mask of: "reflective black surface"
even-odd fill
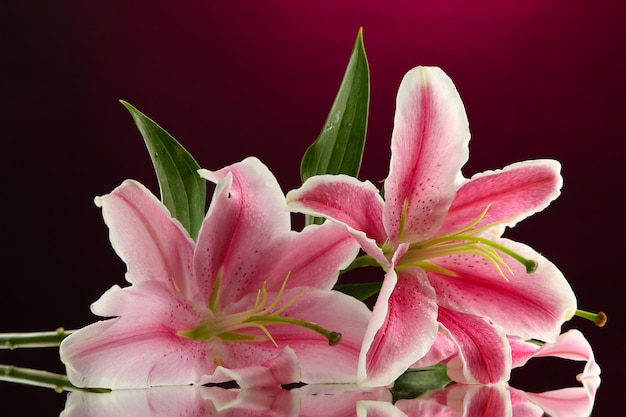
[[[93,204],[93,197],[109,192],[125,178],[136,178],[156,192],[156,182],[144,144],[118,99],[128,100],[156,119],[191,151],[203,167],[217,168],[254,154],[274,170],[285,191],[299,185],[298,167],[303,151],[318,134],[333,99],[358,28],[362,26],[372,74],[371,112],[361,178],[377,182],[386,176],[396,89],[404,72],[416,65],[440,65],[453,79],[465,103],[471,125],[470,161],[464,169],[465,176],[529,158],[556,158],[563,164],[564,194],[546,210],[520,224],[506,235],[535,247],[562,269],[576,291],[581,309],[606,311],[610,321],[602,330],[577,318],[565,326],[580,329],[590,341],[603,372],[594,415],[623,415],[626,411],[620,390],[624,373],[625,317],[621,289],[625,226],[621,193],[626,185],[623,171],[626,68],[622,51],[626,32],[623,1],[523,2],[437,3],[394,1],[383,7],[377,2],[323,0],[314,3],[257,1],[208,2],[200,0],[186,2],[109,0],[105,2],[20,0],[0,2],[0,124],[4,158],[1,164],[3,239],[0,315],[0,332],[52,330],[60,326],[76,329],[95,320],[88,306],[113,284],[124,284],[124,267],[111,250],[99,210]],[[0,383],[1,415],[59,415],[67,396],[47,389]],[[573,384],[570,373],[543,364],[521,370],[520,381],[512,380],[511,385],[540,391]],[[2,351],[0,363],[63,372],[55,351]]]

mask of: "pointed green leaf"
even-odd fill
[[[196,238],[205,215],[206,193],[206,181],[200,177],[197,171],[200,167],[194,159],[182,146],[179,142],[157,124],[134,107],[125,101],[120,102],[128,109],[136,124],[145,142],[155,170],[159,184],[161,199],[164,204],[169,210],[172,216],[181,222],[192,238]]]
[[[317,139],[305,152],[301,165],[301,176],[302,182],[312,176],[322,174],[338,174],[342,173],[356,177],[360,170],[366,134],[369,104],[369,69],[362,38],[362,30],[360,28],[353,50],[337,95],[321,132]],[[307,223],[311,222],[307,216]]]
[[[364,48],[361,29],[358,33],[354,47],[339,90],[323,128],[317,139],[306,151],[301,164],[301,176],[302,182],[314,175],[330,173],[335,174],[343,173],[348,175],[357,176],[360,169],[366,133],[369,103],[369,71],[367,59]]]
[[[409,369],[396,380],[391,390],[393,403],[400,399],[412,399],[417,397],[428,391],[442,388],[449,384],[451,380],[447,375],[446,365],[439,364],[434,366],[418,369]]]
[[[349,284],[344,284],[335,286],[334,289],[338,291],[342,292],[355,298],[361,301],[363,301],[378,293],[380,291],[382,284],[381,282],[377,282],[373,283]]]

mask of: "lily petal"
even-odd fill
[[[546,343],[539,348],[531,355],[526,355],[526,360],[519,361],[518,366],[523,366],[529,358],[536,357],[556,357],[579,361],[585,361],[585,366],[583,372],[577,377],[580,381],[585,378],[596,377],[600,375],[601,370],[595,359],[593,351],[590,344],[581,332],[574,329],[572,329],[560,335],[554,343]]]
[[[504,279],[490,262],[476,255],[459,255],[436,258],[436,264],[454,272],[457,276],[449,276],[428,271],[429,281],[436,291],[439,304],[447,308],[486,317],[504,328],[506,334],[527,339],[535,338],[552,343],[558,337],[562,323],[572,317],[576,309],[576,299],[571,287],[561,272],[552,263],[524,244],[506,239],[493,237],[493,241],[528,259],[535,260],[538,264],[537,271],[528,275],[524,266],[504,253],[502,257],[514,274],[506,273],[508,279]]]
[[[488,206],[488,211],[475,227],[500,222],[498,229],[501,234],[505,226],[511,227],[527,217],[544,209],[555,199],[559,196],[562,185],[562,179],[560,175],[560,164],[554,160],[536,160],[517,163],[508,166],[501,170],[483,172],[474,176],[466,183],[460,187],[446,217],[440,233],[445,233],[462,227],[477,219]]]
[[[138,324],[147,323],[161,323],[166,327],[177,329],[189,329],[198,325],[209,311],[199,311],[195,308],[178,292],[171,290],[166,284],[156,281],[147,281],[123,288],[115,285],[103,294],[91,307],[93,313],[102,317],[124,317],[134,321]]]
[[[213,374],[202,378],[201,384],[215,382],[236,381],[239,386],[244,389],[249,388],[278,386],[293,383],[300,381],[300,367],[295,353],[290,347],[285,347],[279,355],[259,365],[239,368],[226,368],[219,365]]]
[[[128,268],[126,278],[130,283],[136,283],[153,280],[158,280],[168,284],[172,288],[177,288],[189,297],[198,290],[189,278],[192,274],[191,269],[194,246],[192,240],[179,222],[172,218],[166,207],[148,190],[140,183],[130,180],[126,180],[110,194],[95,199],[95,204],[101,207],[104,219],[109,228],[110,241],[115,251],[124,261]]]
[[[299,189],[288,192],[286,197],[288,208],[292,211],[325,218],[346,226],[365,251],[383,265],[390,264],[379,247],[388,239],[382,223],[383,200],[375,186],[368,181],[362,182],[353,177],[342,175],[320,175],[309,178]]]
[[[523,392],[516,390],[517,394],[526,398],[534,403],[539,405],[546,414],[556,417],[587,417],[591,415],[595,401],[596,394],[600,384],[600,378],[596,376],[583,379],[583,386],[566,388],[539,393],[533,393]]]
[[[276,284],[280,284],[288,276],[290,287],[308,287],[331,290],[337,281],[339,271],[349,266],[359,252],[359,244],[348,231],[345,227],[331,222],[326,222],[322,225],[312,225],[305,227],[303,231],[299,233],[293,232],[290,247],[280,259],[278,264],[272,273],[273,279],[269,280],[276,285],[268,289],[279,290]]]
[[[527,341],[518,337],[510,337],[509,335],[508,339],[511,347],[512,361],[512,368],[517,368],[525,365],[528,360],[534,356],[541,346],[539,344]]]
[[[423,368],[446,362],[453,356],[457,354],[458,348],[452,337],[447,329],[440,327],[439,329],[434,343],[426,354],[412,365],[411,368]]]
[[[437,309],[434,290],[429,284],[423,271],[415,267],[398,273],[392,268],[386,274],[366,332],[359,360],[359,382],[364,385],[381,386],[390,384],[415,361],[427,353],[435,340],[438,326],[436,321]],[[394,262],[403,255],[407,248],[407,244],[402,244],[394,256]]]
[[[469,125],[462,101],[452,81],[441,69],[434,67],[417,67],[407,73],[402,80],[397,97],[391,148],[392,152],[389,175],[385,182],[385,202],[383,220],[387,234],[394,243],[420,241],[432,236],[440,228],[449,207],[453,200],[461,174],[461,167],[468,161]]]
[[[448,362],[447,371],[449,377],[455,381],[465,384],[487,384],[501,382],[509,379],[511,367],[511,356],[510,347],[503,332],[480,317],[461,313],[439,307],[438,320],[450,333],[458,348],[458,356],[454,357]]]
[[[212,371],[211,351],[220,347],[216,345],[195,341],[178,336],[176,330],[159,323],[145,323],[118,318],[94,323],[72,334],[62,342],[60,350],[61,358],[65,364],[68,377],[73,384],[80,387],[97,387],[119,389],[166,385],[186,385],[192,382],[198,383],[202,375]]]
[[[194,259],[196,275],[201,287],[205,289],[204,300],[215,300],[219,305],[213,307],[221,308],[239,299],[246,293],[260,289],[269,276],[279,255],[289,246],[290,219],[280,187],[269,169],[256,158],[248,158],[241,162],[215,172],[200,170],[200,174],[207,179],[218,182],[207,216],[199,232]]]

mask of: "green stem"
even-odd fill
[[[73,385],[65,375],[53,373],[45,371],[17,367],[5,365],[0,365],[0,380],[17,383],[51,388],[60,393],[64,391],[80,391],[100,393],[110,392],[110,389],[100,388],[80,388]]]
[[[0,349],[30,348],[35,347],[55,347],[60,345],[60,342],[76,330],[66,330],[63,328],[59,328],[55,331],[45,332],[4,333],[0,333]]]

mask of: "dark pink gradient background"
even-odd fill
[[[622,202],[625,183],[623,156],[626,136],[625,6],[623,1],[376,1],[122,1],[5,1],[0,2],[0,133],[4,147],[2,168],[3,276],[0,280],[0,331],[29,331],[79,327],[96,320],[87,307],[113,284],[124,285],[124,266],[112,252],[94,196],[107,193],[126,178],[137,178],[157,193],[156,181],[142,139],[118,99],[125,99],[156,120],[187,147],[203,167],[215,169],[255,154],[274,171],[285,191],[299,185],[299,163],[304,150],[317,137],[334,98],[358,30],[362,25],[371,73],[370,121],[361,178],[379,182],[387,174],[395,92],[404,73],[416,65],[439,65],[452,77],[466,105],[472,133],[471,157],[463,172],[467,175],[526,159],[555,158],[563,164],[564,194],[544,212],[523,222],[506,235],[530,244],[555,262],[571,281],[582,309],[607,311],[609,325],[601,330],[577,318],[566,326],[581,329],[592,343],[604,374],[594,415],[621,415],[625,407],[618,391],[623,385],[625,342],[623,272],[625,224]],[[66,397],[45,389],[1,383],[2,413],[58,415]],[[0,363],[63,372],[54,349],[43,351],[0,351]],[[560,376],[551,363],[520,372],[519,383],[538,390],[553,387],[556,379],[574,384],[573,371]],[[19,397],[30,398],[25,404],[10,399]]]

